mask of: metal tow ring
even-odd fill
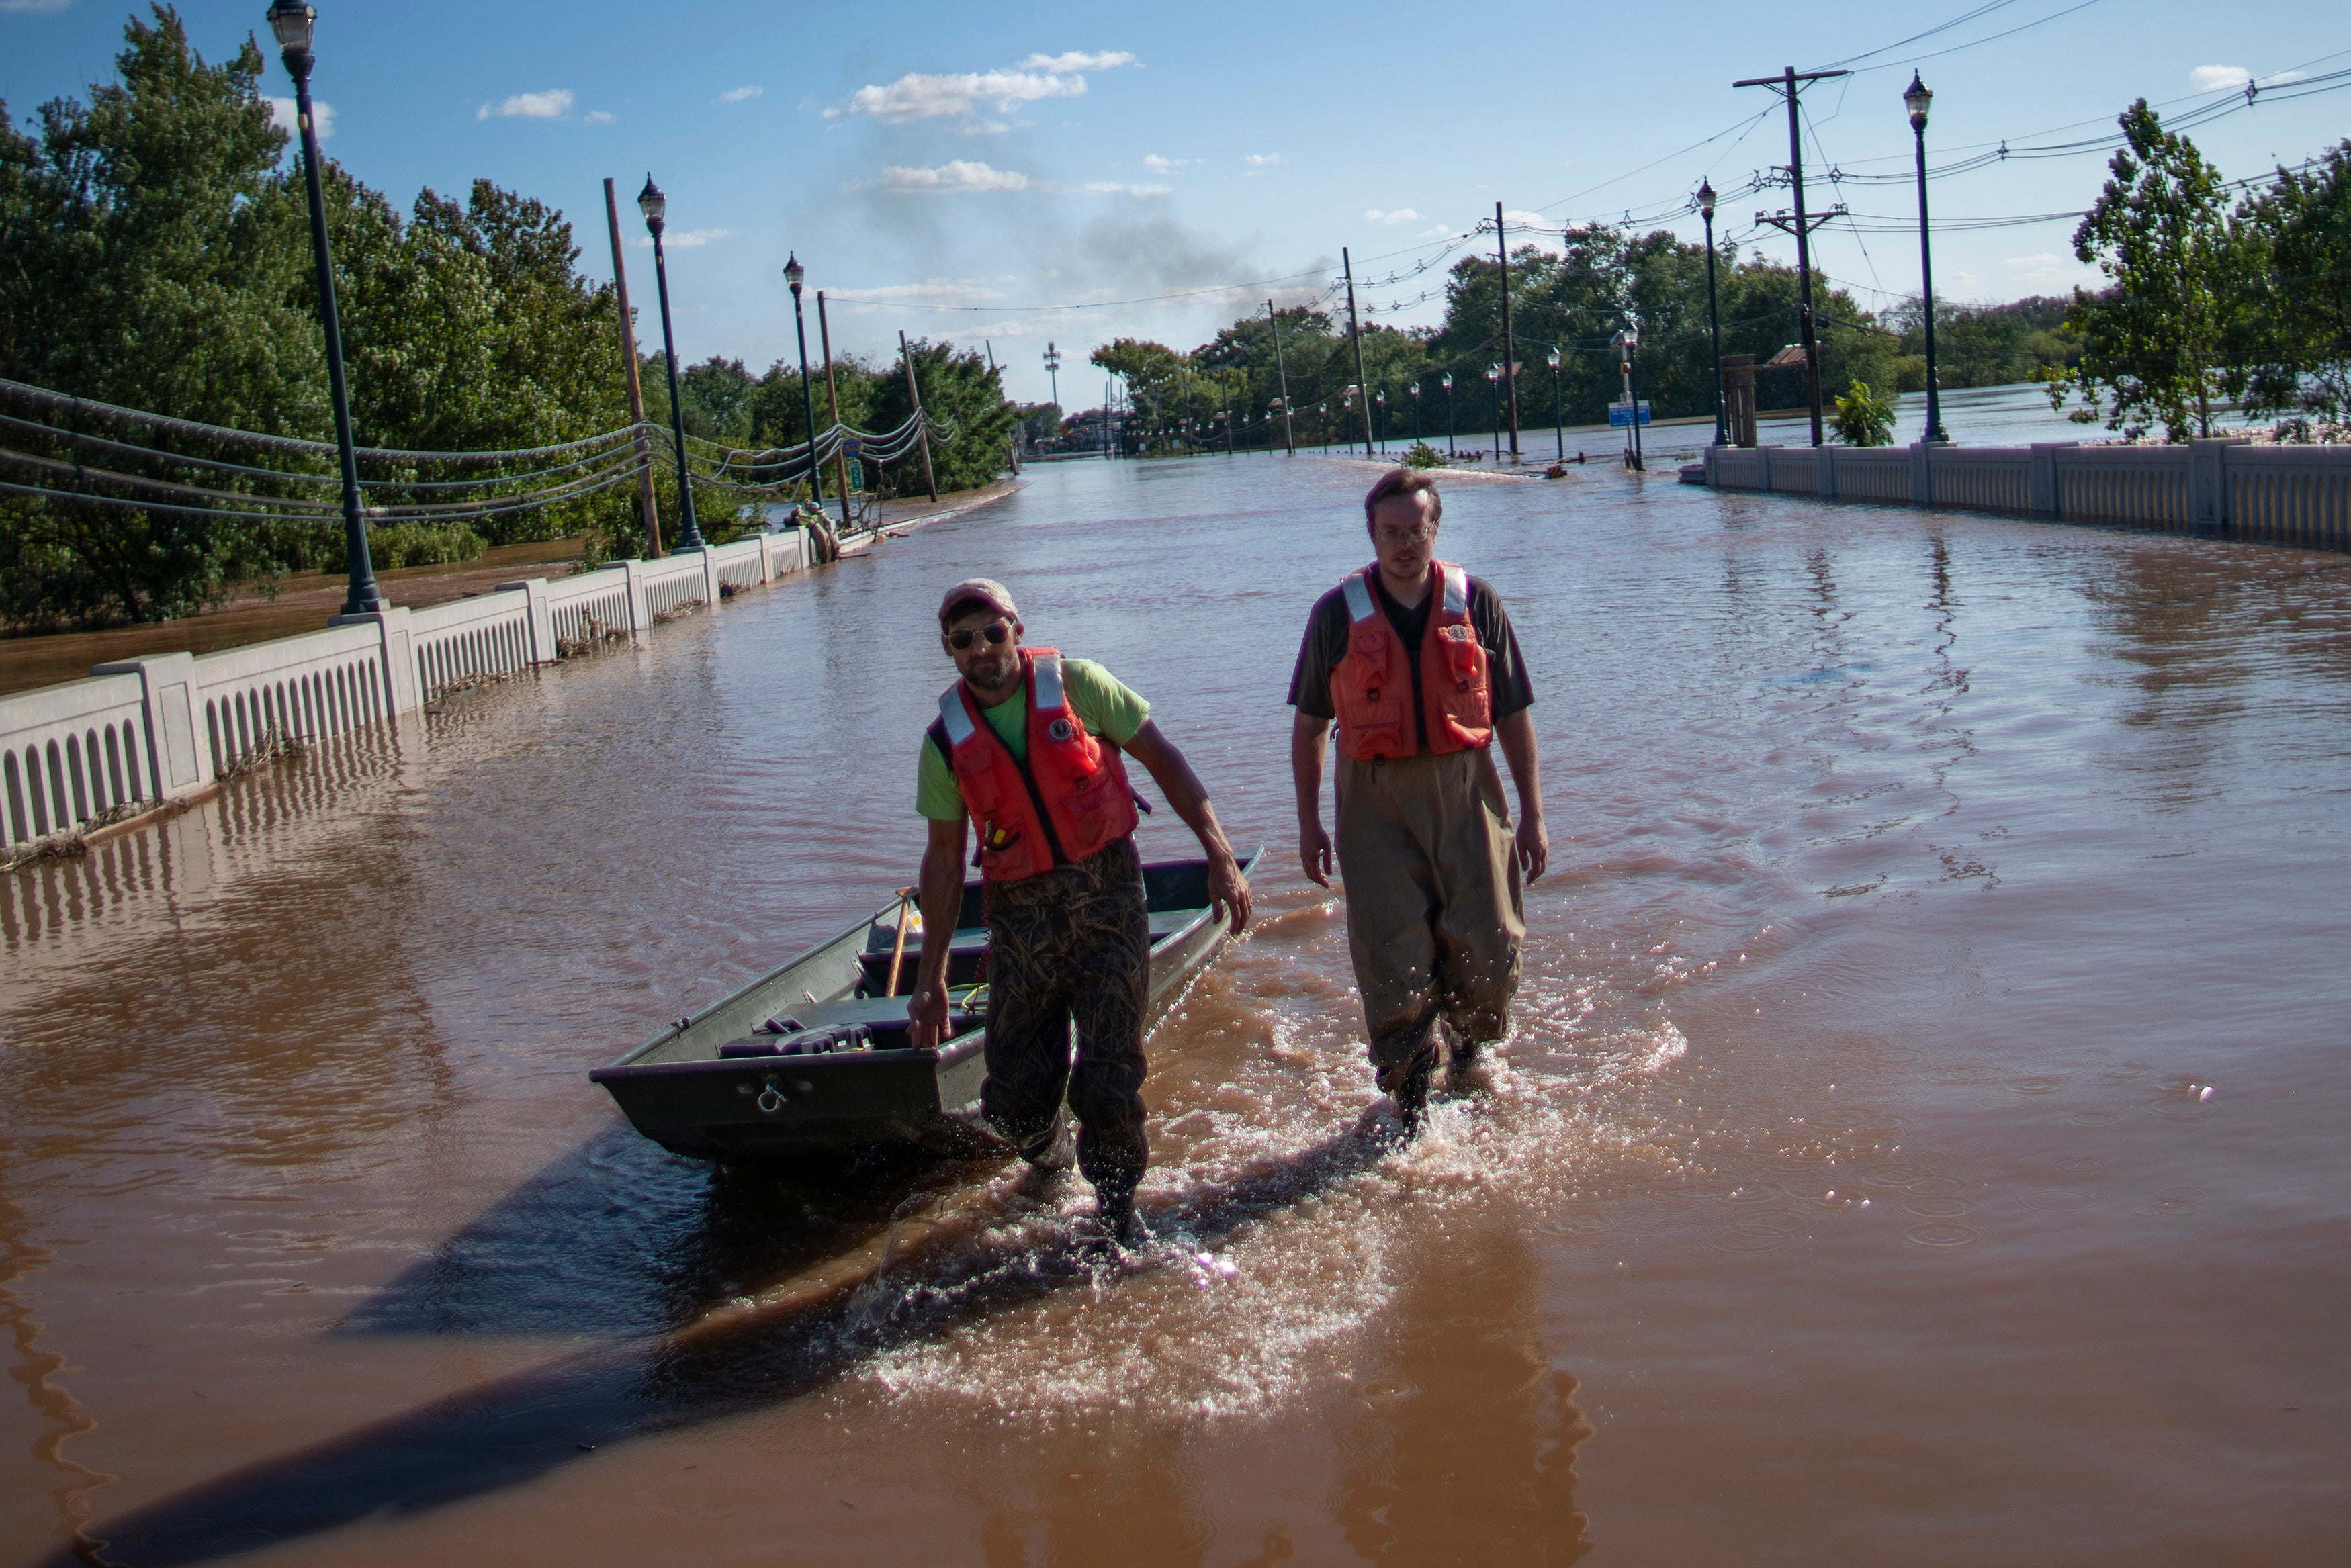
[[[764,1115],[774,1115],[785,1106],[786,1100],[771,1079],[766,1083],[755,1103],[758,1110]]]

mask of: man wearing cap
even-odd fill
[[[983,1116],[1034,1167],[1066,1169],[1073,1156],[1063,1096],[1077,1120],[1074,1160],[1094,1187],[1102,1223],[1123,1242],[1134,1237],[1134,1192],[1146,1165],[1142,1027],[1149,970],[1148,912],[1134,839],[1137,806],[1121,754],[1139,760],[1207,852],[1208,896],[1236,934],[1248,923],[1250,894],[1204,790],[1181,753],[1149,717],[1149,704],[1096,663],[1021,645],[1024,627],[1009,590],[982,577],[951,587],[939,607],[942,644],[959,670],[920,749],[916,806],[930,826],[920,881],[925,940],[909,1012],[918,1049],[939,1043],[948,1011],[946,968],[962,897],[967,822],[977,829],[990,944]]]
[[[1296,711],[1291,752],[1304,872],[1327,888],[1333,846],[1319,815],[1328,729],[1338,722],[1336,863],[1345,884],[1351,958],[1364,1006],[1378,1086],[1395,1097],[1404,1137],[1416,1133],[1437,1059],[1437,1027],[1447,1031],[1456,1075],[1507,1033],[1509,1003],[1518,987],[1523,925],[1521,883],[1541,877],[1548,857],[1531,717],[1532,691],[1508,615],[1489,584],[1435,556],[1442,501],[1429,476],[1397,467],[1374,483],[1364,504],[1376,557],[1316,602],[1289,694]],[[1511,769],[1520,809],[1515,835],[1489,744],[1498,738]]]

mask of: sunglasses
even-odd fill
[[[947,633],[948,645],[956,651],[967,650],[973,646],[976,639],[983,638],[990,645],[1001,645],[1012,634],[1008,623],[999,620],[980,628],[957,628]]]

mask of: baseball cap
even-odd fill
[[[982,601],[1016,620],[1019,618],[1019,613],[1010,591],[997,580],[983,577],[964,580],[947,590],[940,604],[939,619],[944,628],[956,606],[975,600]]]

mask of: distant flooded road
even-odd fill
[[[1592,466],[1566,481],[1451,483],[1441,546],[1506,597],[1536,678],[1554,871],[1530,892],[1526,989],[1508,1049],[1406,1154],[1383,1152],[1338,904],[1297,871],[1282,700],[1308,603],[1364,558],[1361,464],[1261,457],[1040,466],[1013,500],[665,628],[648,643],[469,695],[390,740],[335,745],[245,782],[177,822],[0,882],[0,1305],[20,1399],[0,1417],[0,1564],[55,1561],[77,1531],[94,1559],[140,1564],[1138,1563],[2273,1563],[2341,1560],[2351,1548],[2351,563],[2338,556],[1693,488]],[[883,1165],[804,1176],[713,1172],[639,1140],[584,1074],[658,1027],[871,910],[914,871],[914,748],[950,674],[931,616],[945,584],[985,573],[1018,590],[1033,640],[1102,659],[1151,699],[1242,844],[1267,843],[1261,919],[1155,1036],[1149,1257],[1106,1268],[1067,1246],[1083,1184],[1034,1190],[1001,1167]],[[1165,811],[1144,826],[1146,854],[1188,851]]]

